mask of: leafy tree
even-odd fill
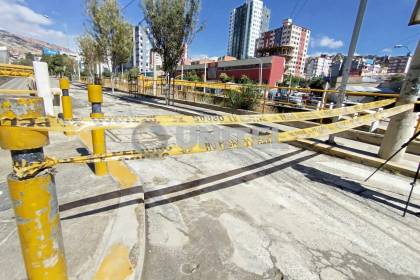
[[[138,77],[140,73],[139,69],[136,67],[135,67],[129,70],[129,76],[132,77]]]
[[[220,80],[224,83],[232,82],[232,78],[230,77],[225,73],[221,73],[219,77]]]
[[[75,73],[77,65],[76,61],[65,54],[58,54],[56,55],[47,56],[47,55],[42,56],[41,61],[45,62],[48,64],[48,68],[49,72],[51,75],[60,76],[65,76],[70,78],[71,80],[72,75]]]
[[[95,71],[95,67],[99,62],[101,60],[100,57],[99,49],[95,40],[90,34],[87,33],[77,38],[78,42],[81,56],[83,57],[84,64],[86,73],[85,76],[89,76],[93,81]]]
[[[200,0],[143,0],[142,7],[145,20],[151,32],[150,37],[153,47],[153,51],[157,53],[162,57],[163,63],[162,69],[166,74],[169,79],[175,78],[176,67],[183,53],[185,45],[189,45],[192,41],[194,36],[201,28],[197,29],[198,17],[200,5]],[[169,104],[168,94],[172,94],[167,91],[167,103]],[[169,92],[173,88],[169,86]]]
[[[132,32],[130,24],[122,17],[120,8],[116,0],[87,0],[87,12],[89,19],[88,32],[95,40],[99,57],[108,67],[111,71],[111,84],[112,90],[114,93],[114,77],[117,66],[128,62],[133,48]]]
[[[317,77],[319,78],[316,78],[312,79],[309,83],[309,87],[312,89],[324,89],[325,83],[324,79]]]
[[[302,79],[298,77],[288,74],[283,76],[285,77],[284,78],[282,84],[281,82],[281,86],[290,86],[292,87],[299,86],[302,81]]]
[[[185,80],[194,82],[198,82],[202,81],[202,77],[201,79],[197,74],[195,70],[194,70],[187,72],[187,74],[185,76]]]

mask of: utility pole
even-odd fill
[[[393,117],[392,117],[385,134],[379,153],[379,158],[387,159],[399,149],[412,137],[415,129],[417,116],[413,111],[407,111]],[[404,82],[396,105],[413,104],[417,101],[420,96],[420,41],[419,41],[409,69]],[[401,160],[405,153],[405,148],[392,159],[396,161]]]
[[[154,52],[152,52],[153,71],[153,96],[157,96],[157,75],[156,58],[157,54]]]
[[[365,12],[367,5],[367,0],[360,0],[359,8],[354,28],[348,53],[347,58],[344,65],[342,77],[342,81],[340,86],[339,93],[336,106],[338,108],[342,107],[344,102],[347,85],[349,78],[351,67],[359,36]],[[328,142],[331,144],[335,144],[334,135],[330,135]],[[334,121],[339,120],[336,117]]]
[[[207,83],[207,62],[205,62],[204,69],[204,77],[203,79],[204,83]],[[203,88],[204,93],[206,93],[206,87]]]

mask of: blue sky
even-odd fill
[[[347,52],[348,46],[358,6],[359,0],[265,0],[264,2],[272,11],[270,26],[275,29],[280,26],[283,19],[290,16],[295,6],[294,19],[295,23],[307,27],[312,30],[312,38],[309,54]],[[59,0],[0,0],[0,12],[3,16],[0,21],[0,28],[17,33],[75,48],[74,38],[83,31],[84,11],[84,0],[78,0],[65,1]],[[405,54],[405,50],[393,49],[394,44],[405,44],[413,51],[420,36],[420,25],[409,27],[407,24],[416,0],[369,0],[368,6],[357,50],[358,54],[389,54],[396,55]],[[244,0],[202,0],[202,6],[200,18],[205,25],[204,31],[198,34],[190,48],[190,56],[220,56],[226,54],[228,31],[228,20],[230,11],[244,2]],[[142,19],[142,15],[138,0],[123,11],[129,22],[134,24]],[[122,7],[132,0],[119,0]]]

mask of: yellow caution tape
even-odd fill
[[[0,76],[15,77],[29,77],[33,75],[33,68],[29,66],[18,65],[6,64],[0,64]]]
[[[379,108],[395,103],[395,99],[387,99],[385,100],[329,110],[301,112],[295,113],[270,114],[248,115],[201,116],[170,115],[152,116],[133,116],[105,117],[101,119],[82,118],[65,121],[60,119],[49,117],[30,119],[12,119],[5,117],[0,118],[0,126],[17,127],[26,128],[41,131],[72,132],[75,133],[85,130],[100,128],[108,129],[119,128],[134,128],[143,123],[150,123],[165,126],[181,126],[204,125],[226,125],[250,123],[273,123],[300,121],[324,118],[328,118],[343,115],[347,115],[372,109]],[[3,114],[0,107],[0,115]]]
[[[196,144],[190,147],[186,148],[176,145],[170,145],[166,147],[159,148],[145,149],[137,151],[128,151],[109,153],[98,155],[78,156],[65,159],[46,158],[45,162],[17,165],[14,166],[15,175],[21,178],[31,176],[41,171],[59,164],[78,163],[93,163],[114,161],[133,160],[152,158],[162,158],[168,156],[172,156],[218,151],[231,150],[243,148],[250,148],[259,145],[286,142],[302,139],[319,137],[337,133],[374,122],[413,109],[414,105],[410,104],[406,104],[376,113],[330,124],[284,132],[260,136],[247,136],[240,139],[233,139],[216,143],[210,143]]]

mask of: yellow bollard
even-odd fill
[[[36,175],[26,178],[19,178],[13,173],[9,175],[8,180],[9,191],[15,213],[22,253],[28,279],[34,280],[47,279],[67,279],[67,272],[58,206],[54,176],[48,169]],[[18,128],[0,127],[0,147],[11,151],[13,165],[21,165],[25,163],[45,161],[43,147],[49,143],[48,133]],[[0,116],[31,118],[45,116],[42,97],[24,97],[10,96],[8,97],[0,97]]]
[[[62,103],[63,117],[64,120],[69,120],[73,119],[72,101],[70,96],[69,93],[70,84],[68,79],[66,78],[61,78],[59,82],[60,86],[60,88],[62,91],[62,95],[61,99]],[[76,133],[70,132],[65,132],[63,133],[67,136],[74,136],[75,134]]]
[[[61,100],[62,98],[63,118],[65,120],[70,120],[73,118],[72,103],[71,97],[69,96],[69,92],[70,84],[67,78],[61,78],[59,82],[60,86],[60,88],[62,91],[62,95]]]
[[[91,118],[100,119],[104,117],[104,115],[102,112],[101,105],[103,102],[102,89],[102,85],[88,85],[88,95],[89,101],[92,105],[92,113],[90,114]],[[103,129],[93,129],[92,132],[92,138],[93,154],[102,154],[106,153],[105,130]],[[108,174],[107,165],[104,161],[99,163],[95,163],[95,174],[98,176],[103,176]]]

